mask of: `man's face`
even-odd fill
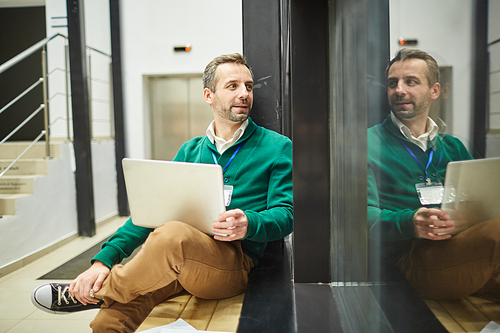
[[[439,97],[440,87],[439,83],[435,83],[432,87],[429,87],[429,83],[426,76],[427,66],[426,61],[419,59],[407,59],[403,61],[396,61],[390,68],[388,74],[388,98],[391,109],[397,118],[401,120],[413,118],[423,114],[427,117],[431,102]]]
[[[214,111],[214,115],[233,122],[240,122],[244,121],[248,118],[253,102],[253,79],[247,67],[243,65],[234,63],[227,63],[217,66],[217,72],[218,79],[214,93],[207,88],[204,90],[205,99],[208,104],[212,105]]]

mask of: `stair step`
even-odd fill
[[[7,171],[6,175],[46,175],[48,171],[48,164],[46,159],[21,159],[12,166],[12,168]],[[12,162],[14,160],[8,160],[0,159],[0,173],[4,171]]]
[[[35,178],[40,176],[34,175],[24,175],[26,176],[18,175],[10,176],[4,175],[0,180],[0,194],[33,194],[33,183]]]
[[[0,159],[9,159],[13,160],[17,158],[32,142],[12,142],[8,141],[0,145]],[[46,147],[44,142],[37,142],[21,159],[44,158],[46,155]],[[51,157],[56,158],[60,158],[60,152],[59,148],[60,142],[50,144]]]
[[[15,204],[16,200],[17,199],[28,195],[26,194],[0,194],[0,216],[16,215],[16,206]]]

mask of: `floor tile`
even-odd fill
[[[9,333],[69,333],[67,332],[76,333],[87,333],[91,332],[88,320],[24,320],[19,323],[6,332]]]
[[[56,333],[60,332],[69,333],[91,332],[89,325],[97,313],[97,309],[66,315],[56,315],[44,312],[36,308],[31,301],[31,293],[39,285],[52,282],[67,283],[71,280],[36,280],[40,277],[58,267],[108,237],[125,222],[127,218],[117,218],[98,226],[94,237],[79,237],[58,248],[33,262],[5,276],[0,278],[0,333],[28,333],[32,332],[41,333]]]
[[[98,312],[98,309],[91,309],[93,310],[88,310],[75,313],[67,314],[53,314],[45,312],[41,310],[36,310],[24,320],[64,320],[68,321],[77,320],[86,320],[88,324],[94,319]]]
[[[20,322],[20,320],[0,320],[0,333],[4,333],[6,332]]]

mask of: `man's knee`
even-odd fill
[[[480,256],[483,258],[490,258],[495,265],[500,265],[500,219],[482,222],[476,225],[455,236],[459,240],[464,243],[465,248],[464,251],[464,256]]]
[[[193,232],[192,227],[185,223],[176,221],[172,221],[166,223],[159,227],[155,229],[152,234],[156,240],[166,244],[178,243],[182,243],[190,240]]]
[[[211,238],[200,231],[183,222],[171,221],[155,229],[149,236],[144,245],[145,247],[161,256],[165,254],[176,262],[182,259],[187,254],[193,255],[193,252],[196,252],[200,250],[200,244],[205,242],[207,237]]]
[[[479,236],[486,241],[492,242],[496,244],[500,244],[500,218],[495,220],[491,220],[480,223],[475,226],[476,227],[471,228],[471,232]]]

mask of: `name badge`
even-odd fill
[[[224,185],[223,188],[224,194],[224,198],[225,206],[227,207],[230,205],[233,191],[233,186],[229,185]]]
[[[415,185],[420,202],[422,205],[441,204],[443,200],[443,193],[444,189],[443,185],[439,182],[431,182],[429,183],[420,183]]]

